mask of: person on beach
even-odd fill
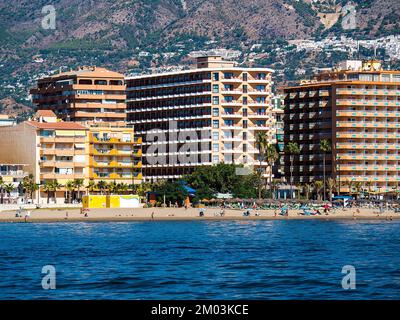
[[[152,211],[151,215],[151,219],[154,220],[154,211]]]
[[[30,216],[30,211],[27,211],[24,218],[25,220],[26,223],[29,218]]]
[[[65,218],[67,221],[68,217],[68,211],[66,211],[66,216]]]

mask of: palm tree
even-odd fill
[[[152,184],[148,182],[144,182],[137,186],[136,191],[136,192],[139,196],[144,197],[148,192],[152,191]]]
[[[300,149],[298,143],[294,142],[289,142],[285,149],[285,151],[289,156],[290,154],[290,183],[291,197],[293,197],[293,160],[294,155],[296,155],[300,154]]]
[[[125,183],[119,183],[118,186],[118,193],[124,193],[129,190],[129,185]]]
[[[255,143],[259,153],[258,156],[259,161],[260,165],[259,171],[259,175],[258,175],[260,180],[258,184],[258,198],[261,199],[261,195],[262,183],[261,184],[262,176],[262,163],[265,158],[265,154],[268,143],[268,138],[265,132],[257,132],[256,136],[256,140]]]
[[[270,177],[269,182],[270,186],[271,196],[272,198],[272,168],[273,166],[279,158],[279,153],[278,153],[276,148],[275,145],[271,144],[268,144],[265,151],[265,159],[268,165],[270,170],[269,171]]]
[[[355,189],[356,197],[358,198],[362,190],[362,182],[358,181],[356,182],[355,183]]]
[[[304,192],[306,200],[309,200],[310,198],[310,196],[313,190],[313,185],[308,183],[307,182],[304,186]]]
[[[324,185],[323,181],[319,180],[315,180],[317,181],[314,181],[314,185],[317,196],[317,199],[320,200],[321,200],[321,192],[323,189],[323,185]]]
[[[52,181],[46,181],[43,187],[43,191],[47,194],[47,204],[51,203],[50,202],[50,194],[53,190],[53,186]]]
[[[395,194],[396,198],[396,200],[398,200],[400,191],[399,188],[399,183],[400,182],[396,181],[394,187],[392,188]]]
[[[26,194],[29,194],[31,200],[33,201],[33,194],[40,188],[40,184],[35,183],[34,178],[35,177],[31,174],[27,175],[29,176],[23,178],[22,185],[24,190],[25,198],[27,197]]]
[[[367,189],[368,193],[368,197],[371,198],[372,189],[372,185],[373,185],[372,181],[367,181],[366,184]]]
[[[87,186],[86,187],[87,191],[87,195],[91,195],[89,194],[92,193],[95,189],[96,187],[96,183],[92,180],[90,181],[89,181]]]
[[[112,181],[108,186],[108,187],[110,194],[117,194],[118,192],[118,186],[116,182],[117,181]]]
[[[272,198],[275,199],[276,193],[276,191],[281,181],[278,179],[273,179],[271,183]]]
[[[0,199],[1,197],[0,203],[3,204],[4,200],[4,194],[3,196],[4,188],[3,190],[4,185],[5,185],[2,177],[0,175]]]
[[[75,188],[75,186],[74,181],[70,180],[66,182],[65,187],[67,191],[67,203],[72,203],[72,193],[74,192]]]
[[[329,196],[329,201],[332,201],[333,193],[336,188],[336,183],[335,179],[331,178],[328,178],[327,180],[327,184]]]
[[[323,189],[323,200],[325,200],[326,196],[326,166],[325,168],[326,162],[326,154],[330,152],[331,150],[331,143],[329,139],[322,139],[320,142],[320,149],[323,154],[323,180],[324,184]]]
[[[47,194],[47,202],[49,205],[50,195],[50,194],[54,194],[53,195],[54,202],[56,202],[56,193],[62,186],[63,185],[59,184],[57,180],[54,180],[50,181],[46,181],[44,186],[43,189]]]
[[[8,200],[9,198],[8,202],[11,203],[11,192],[14,191],[15,187],[14,184],[10,183],[6,184],[3,187],[5,191],[8,195]]]
[[[81,200],[81,195],[80,188],[83,187],[84,183],[84,179],[74,179],[74,184],[75,188],[77,188],[78,197],[77,195],[78,200]]]
[[[352,180],[347,180],[344,182],[345,186],[346,184],[349,190],[349,195],[351,196],[353,193],[353,189],[354,181]]]
[[[97,188],[99,189],[101,194],[103,195],[103,191],[107,189],[107,182],[103,180],[100,180],[97,184]]]

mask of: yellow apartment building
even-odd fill
[[[135,137],[134,130],[132,127],[121,126],[110,124],[92,125],[89,128],[89,180],[96,182],[102,180],[107,182],[114,181],[117,183],[124,183],[129,185],[140,184],[142,179],[142,175],[141,171],[142,165],[141,137]]]
[[[400,71],[384,70],[379,61],[345,61],[337,68],[317,74],[311,81],[303,81],[299,86],[285,87],[285,110],[284,114],[285,142],[295,141],[300,145],[301,153],[294,156],[293,174],[295,183],[306,183],[322,179],[322,157],[324,156],[319,147],[320,140],[324,138],[331,140],[332,151],[327,154],[326,170],[327,176],[335,178],[340,185],[340,192],[349,192],[349,185],[360,184],[365,191],[382,193],[393,192],[400,180]],[[285,160],[285,175],[288,180],[290,175],[289,155]]]

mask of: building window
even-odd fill
[[[247,85],[243,85],[243,93],[247,93],[248,91],[248,89]]]
[[[218,84],[214,84],[213,87],[213,93],[219,93],[219,85]]]
[[[233,73],[229,72],[225,72],[224,74],[224,78],[227,79],[232,79],[233,77]]]
[[[265,80],[266,78],[266,73],[258,73],[258,80]]]
[[[219,73],[213,73],[213,80],[215,81],[219,81]]]
[[[247,120],[243,120],[243,128],[247,128],[248,126],[248,121]]]
[[[217,108],[213,108],[213,116],[218,117],[219,115],[219,109]]]
[[[247,139],[247,132],[243,132],[243,140],[246,141]]]
[[[213,155],[213,163],[218,164],[219,162],[219,156],[217,155]]]
[[[264,85],[257,85],[256,87],[257,91],[265,92],[266,90],[266,86]]]
[[[243,144],[243,152],[247,152],[247,144]]]
[[[219,144],[218,143],[214,143],[213,146],[213,152],[219,152]]]
[[[213,120],[213,128],[219,128],[219,121],[217,120]]]
[[[213,132],[213,141],[219,141],[219,132]]]
[[[248,103],[247,97],[243,97],[243,105],[247,105],[247,101]]]
[[[247,81],[248,79],[248,74],[247,73],[243,73],[243,81]]]
[[[214,96],[213,99],[213,105],[218,105],[219,103],[219,97],[218,96]]]
[[[247,108],[243,108],[242,113],[243,111],[243,116],[247,117],[248,113],[247,112]]]

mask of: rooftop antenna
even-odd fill
[[[374,59],[376,59],[377,55],[377,48],[375,43],[374,45]]]

